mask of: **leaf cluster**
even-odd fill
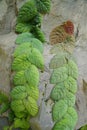
[[[40,40],[41,42],[45,42],[45,38],[44,34],[41,30],[41,25],[43,16],[41,15],[44,14],[45,14],[49,12],[50,11],[51,1],[49,0],[28,0],[30,1],[26,2],[25,3],[20,9],[18,14],[16,27],[15,31],[18,33],[30,32],[34,34],[34,36]]]

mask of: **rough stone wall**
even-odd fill
[[[10,33],[12,31],[13,25],[13,21],[16,15],[15,11],[16,12],[15,6],[16,8],[15,4],[15,0],[1,0],[0,3],[0,34]]]
[[[74,52],[75,58],[76,58],[79,70],[78,87],[77,97],[76,102],[76,108],[78,112],[79,118],[76,128],[77,129],[81,126],[85,124],[87,124],[87,93],[83,91],[83,78],[87,83],[87,0],[52,0],[52,5],[51,9],[50,14],[45,15],[43,21],[42,28],[44,32],[46,37],[47,43],[49,43],[49,34],[52,29],[57,25],[59,25],[63,22],[69,19],[74,22],[75,27],[76,47]],[[10,78],[11,72],[11,71],[12,54],[14,50],[15,44],[15,40],[17,36],[14,32],[14,28],[16,21],[16,16],[20,7],[22,6],[25,1],[26,0],[0,0],[0,88],[8,93],[9,93],[11,86],[10,81],[11,83],[11,76]],[[51,112],[51,107],[52,103],[49,99],[47,102],[48,97],[49,97],[52,86],[49,82],[50,75],[51,73],[49,69],[49,63],[52,56],[50,55],[49,51],[51,47],[50,45],[46,44],[44,48],[45,69],[45,72],[41,74],[40,85],[39,84],[40,92],[40,98],[38,102],[39,106],[40,104],[40,109],[39,113],[37,117],[32,119],[31,123],[33,130],[51,130],[53,124],[50,112]],[[0,128],[0,130],[2,130],[2,128]]]

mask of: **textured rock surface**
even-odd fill
[[[78,67],[79,69],[78,88],[76,104],[76,108],[78,113],[79,119],[76,128],[76,130],[81,126],[85,124],[87,124],[87,93],[83,91],[83,84],[82,79],[85,79],[86,83],[87,81],[87,34],[87,0],[52,0],[52,5],[50,14],[44,16],[43,25],[42,23],[42,28],[46,36],[47,42],[48,44],[49,42],[49,34],[52,29],[57,25],[59,25],[63,22],[69,19],[74,22],[75,27],[76,47],[74,53],[75,57],[77,60]],[[14,33],[9,33],[12,31],[15,24],[15,20],[17,12],[20,7],[24,2],[26,0],[20,1],[22,0],[0,0],[0,34],[4,34],[0,36],[0,88],[9,93],[10,87],[10,74],[11,70],[12,55],[14,48],[14,44],[16,36],[16,34]],[[40,110],[36,118],[32,118],[31,121],[32,126],[33,130],[51,130],[51,129],[53,125],[51,114],[51,108],[53,104],[53,103],[49,98],[50,93],[53,86],[49,84],[49,80],[51,72],[51,70],[49,70],[49,64],[50,60],[52,57],[49,52],[49,51],[51,47],[50,45],[46,44],[44,48],[45,68],[45,72],[41,73],[40,86],[39,84],[40,92],[40,97],[38,103],[40,107]],[[0,130],[2,130],[1,126]]]
[[[12,55],[14,48],[15,41],[16,35],[17,34],[11,33],[9,34],[0,36],[0,89],[4,90],[5,92],[9,93],[10,87],[10,79],[11,77],[10,78],[11,70],[11,65],[12,59]]]
[[[1,0],[0,3],[0,34],[4,34],[9,33],[12,31],[13,27],[14,24],[13,24],[15,20],[16,13],[16,9],[15,0]]]

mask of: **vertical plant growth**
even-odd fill
[[[77,86],[78,70],[75,59],[74,58],[72,55],[73,50],[75,46],[75,41],[73,33],[74,33],[74,26],[72,22],[71,21],[67,21],[61,25],[54,28],[50,34],[50,41],[53,46],[51,50],[51,53],[56,55],[51,59],[49,67],[51,69],[53,69],[52,74],[50,78],[50,83],[53,84],[54,84],[54,86],[51,92],[50,96],[54,103],[52,110],[52,116],[54,123],[54,125],[53,130],[74,130],[77,120],[78,119],[76,111],[74,107],[75,103],[75,99],[76,99],[75,95],[77,90]]]
[[[1,114],[7,111],[8,109],[8,116],[10,123],[11,121],[11,126],[8,126],[3,129],[6,130],[11,130],[14,128],[19,128],[23,130],[28,130],[30,126],[29,121],[30,118],[37,115],[37,114],[39,110],[38,106],[37,101],[39,97],[39,87],[38,89],[39,81],[39,70],[44,71],[44,59],[42,55],[43,51],[43,42],[45,42],[45,38],[43,33],[41,30],[41,25],[43,14],[45,14],[49,12],[50,10],[50,0],[30,0],[24,4],[20,9],[18,14],[16,27],[15,31],[18,33],[22,33],[20,34],[19,34],[16,40],[16,45],[17,43],[16,49],[14,50],[12,67],[13,77],[13,87],[10,93],[9,97],[9,99],[7,95],[1,92],[0,93],[0,102],[2,106],[0,110],[0,112]]]

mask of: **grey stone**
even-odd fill
[[[24,3],[28,1],[29,0],[24,0],[20,1],[22,0],[17,0],[17,9],[19,10]]]
[[[15,10],[16,12],[15,5],[15,1],[13,0],[4,0],[0,2],[0,34],[4,34],[9,33],[13,30],[14,23],[13,25],[13,22],[15,18],[16,14]]]
[[[11,70],[12,56],[14,50],[15,44],[16,34],[12,33],[9,34],[0,36],[0,89],[8,93],[9,93],[10,89],[11,81]]]

